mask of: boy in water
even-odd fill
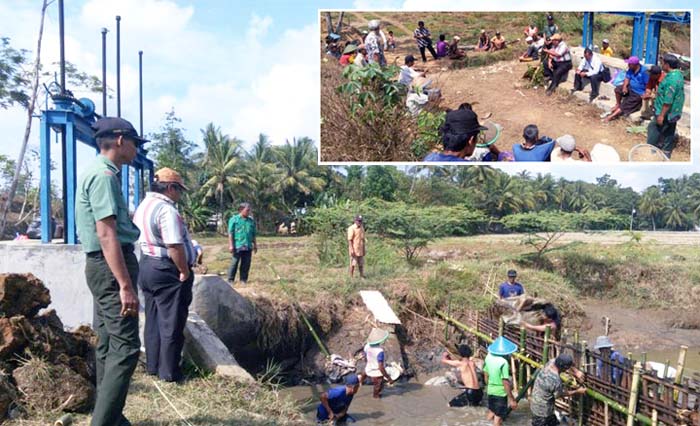
[[[352,401],[359,388],[359,380],[357,375],[350,374],[345,377],[345,385],[332,388],[328,392],[323,392],[320,396],[320,403],[317,408],[317,421],[319,424],[330,421],[336,420],[341,422],[347,420],[349,416],[347,412]]]
[[[478,406],[483,398],[483,392],[479,385],[475,362],[471,359],[472,351],[468,345],[461,344],[458,349],[461,359],[459,360],[452,360],[448,352],[444,352],[441,361],[442,363],[459,369],[461,379],[464,386],[464,392],[452,399],[449,403],[450,408],[451,407]]]

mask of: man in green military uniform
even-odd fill
[[[133,243],[139,238],[139,231],[129,218],[129,212],[120,188],[119,171],[122,165],[130,164],[137,155],[137,147],[148,140],[139,137],[132,124],[121,118],[105,117],[98,120],[93,126],[100,153],[90,167],[83,173],[78,182],[76,202],[76,226],[83,250],[86,254],[86,279],[94,300],[94,328],[98,336],[96,351],[97,395],[90,426],[127,426],[131,424],[122,414],[131,378],[138,360],[140,347],[138,324],[139,305],[136,287],[138,266]]]
[[[585,394],[587,388],[583,387],[573,390],[565,391],[560,374],[566,372],[572,375],[582,382],[585,378],[584,374],[573,366],[573,360],[571,356],[567,354],[562,354],[555,359],[548,362],[538,374],[533,386],[532,395],[530,399],[530,407],[532,414],[532,426],[556,426],[560,424],[558,419],[554,413],[555,398],[562,396],[569,396]]]
[[[663,62],[662,69],[666,75],[659,84],[656,97],[654,103],[655,118],[651,120],[647,130],[647,143],[655,146],[659,148],[670,158],[675,145],[675,134],[677,122],[681,117],[685,99],[684,90],[684,78],[681,72],[678,68],[679,64],[678,58],[670,54],[663,55]]]
[[[228,280],[231,285],[234,283],[237,270],[240,264],[240,280],[243,286],[247,283],[251,262],[253,252],[257,252],[256,237],[256,227],[255,222],[250,215],[251,211],[251,207],[249,203],[241,203],[238,209],[239,213],[231,217],[228,223],[229,245],[229,252],[233,255],[231,264],[228,271]]]

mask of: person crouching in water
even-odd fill
[[[385,379],[392,385],[394,382],[385,369],[385,353],[381,345],[390,336],[387,331],[374,327],[369,336],[367,343],[364,348],[364,356],[366,359],[365,373],[359,376],[363,383],[365,378],[369,377],[373,385],[373,398],[381,398],[381,392],[383,388]]]
[[[483,397],[483,392],[479,385],[475,362],[471,359],[472,351],[469,346],[462,344],[457,348],[462,359],[458,360],[452,360],[448,352],[444,352],[441,361],[442,363],[459,369],[461,379],[464,386],[464,392],[460,394],[451,400],[448,405],[451,407],[479,406]]]
[[[322,424],[326,422],[333,421],[343,422],[350,417],[347,413],[354,396],[358,391],[360,384],[357,374],[350,374],[345,377],[345,382],[344,386],[340,386],[334,387],[320,395],[320,403],[317,408],[317,423]]]

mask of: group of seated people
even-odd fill
[[[498,148],[495,143],[500,131],[499,126],[493,123],[480,124],[477,116],[469,103],[464,103],[456,110],[447,111],[444,125],[440,129],[440,134],[443,146],[443,150],[439,152],[432,152],[423,159],[427,162],[472,162],[477,161],[560,162],[581,161],[585,162],[600,161],[619,161],[619,156],[611,146],[596,143],[592,153],[577,147],[575,138],[571,135],[566,134],[556,139],[540,135],[537,125],[529,124],[523,129],[523,140],[512,145],[511,151],[505,151]]]

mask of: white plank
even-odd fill
[[[389,324],[401,324],[401,322],[380,292],[373,290],[371,291],[360,291],[360,294],[365,304],[377,321]]]

